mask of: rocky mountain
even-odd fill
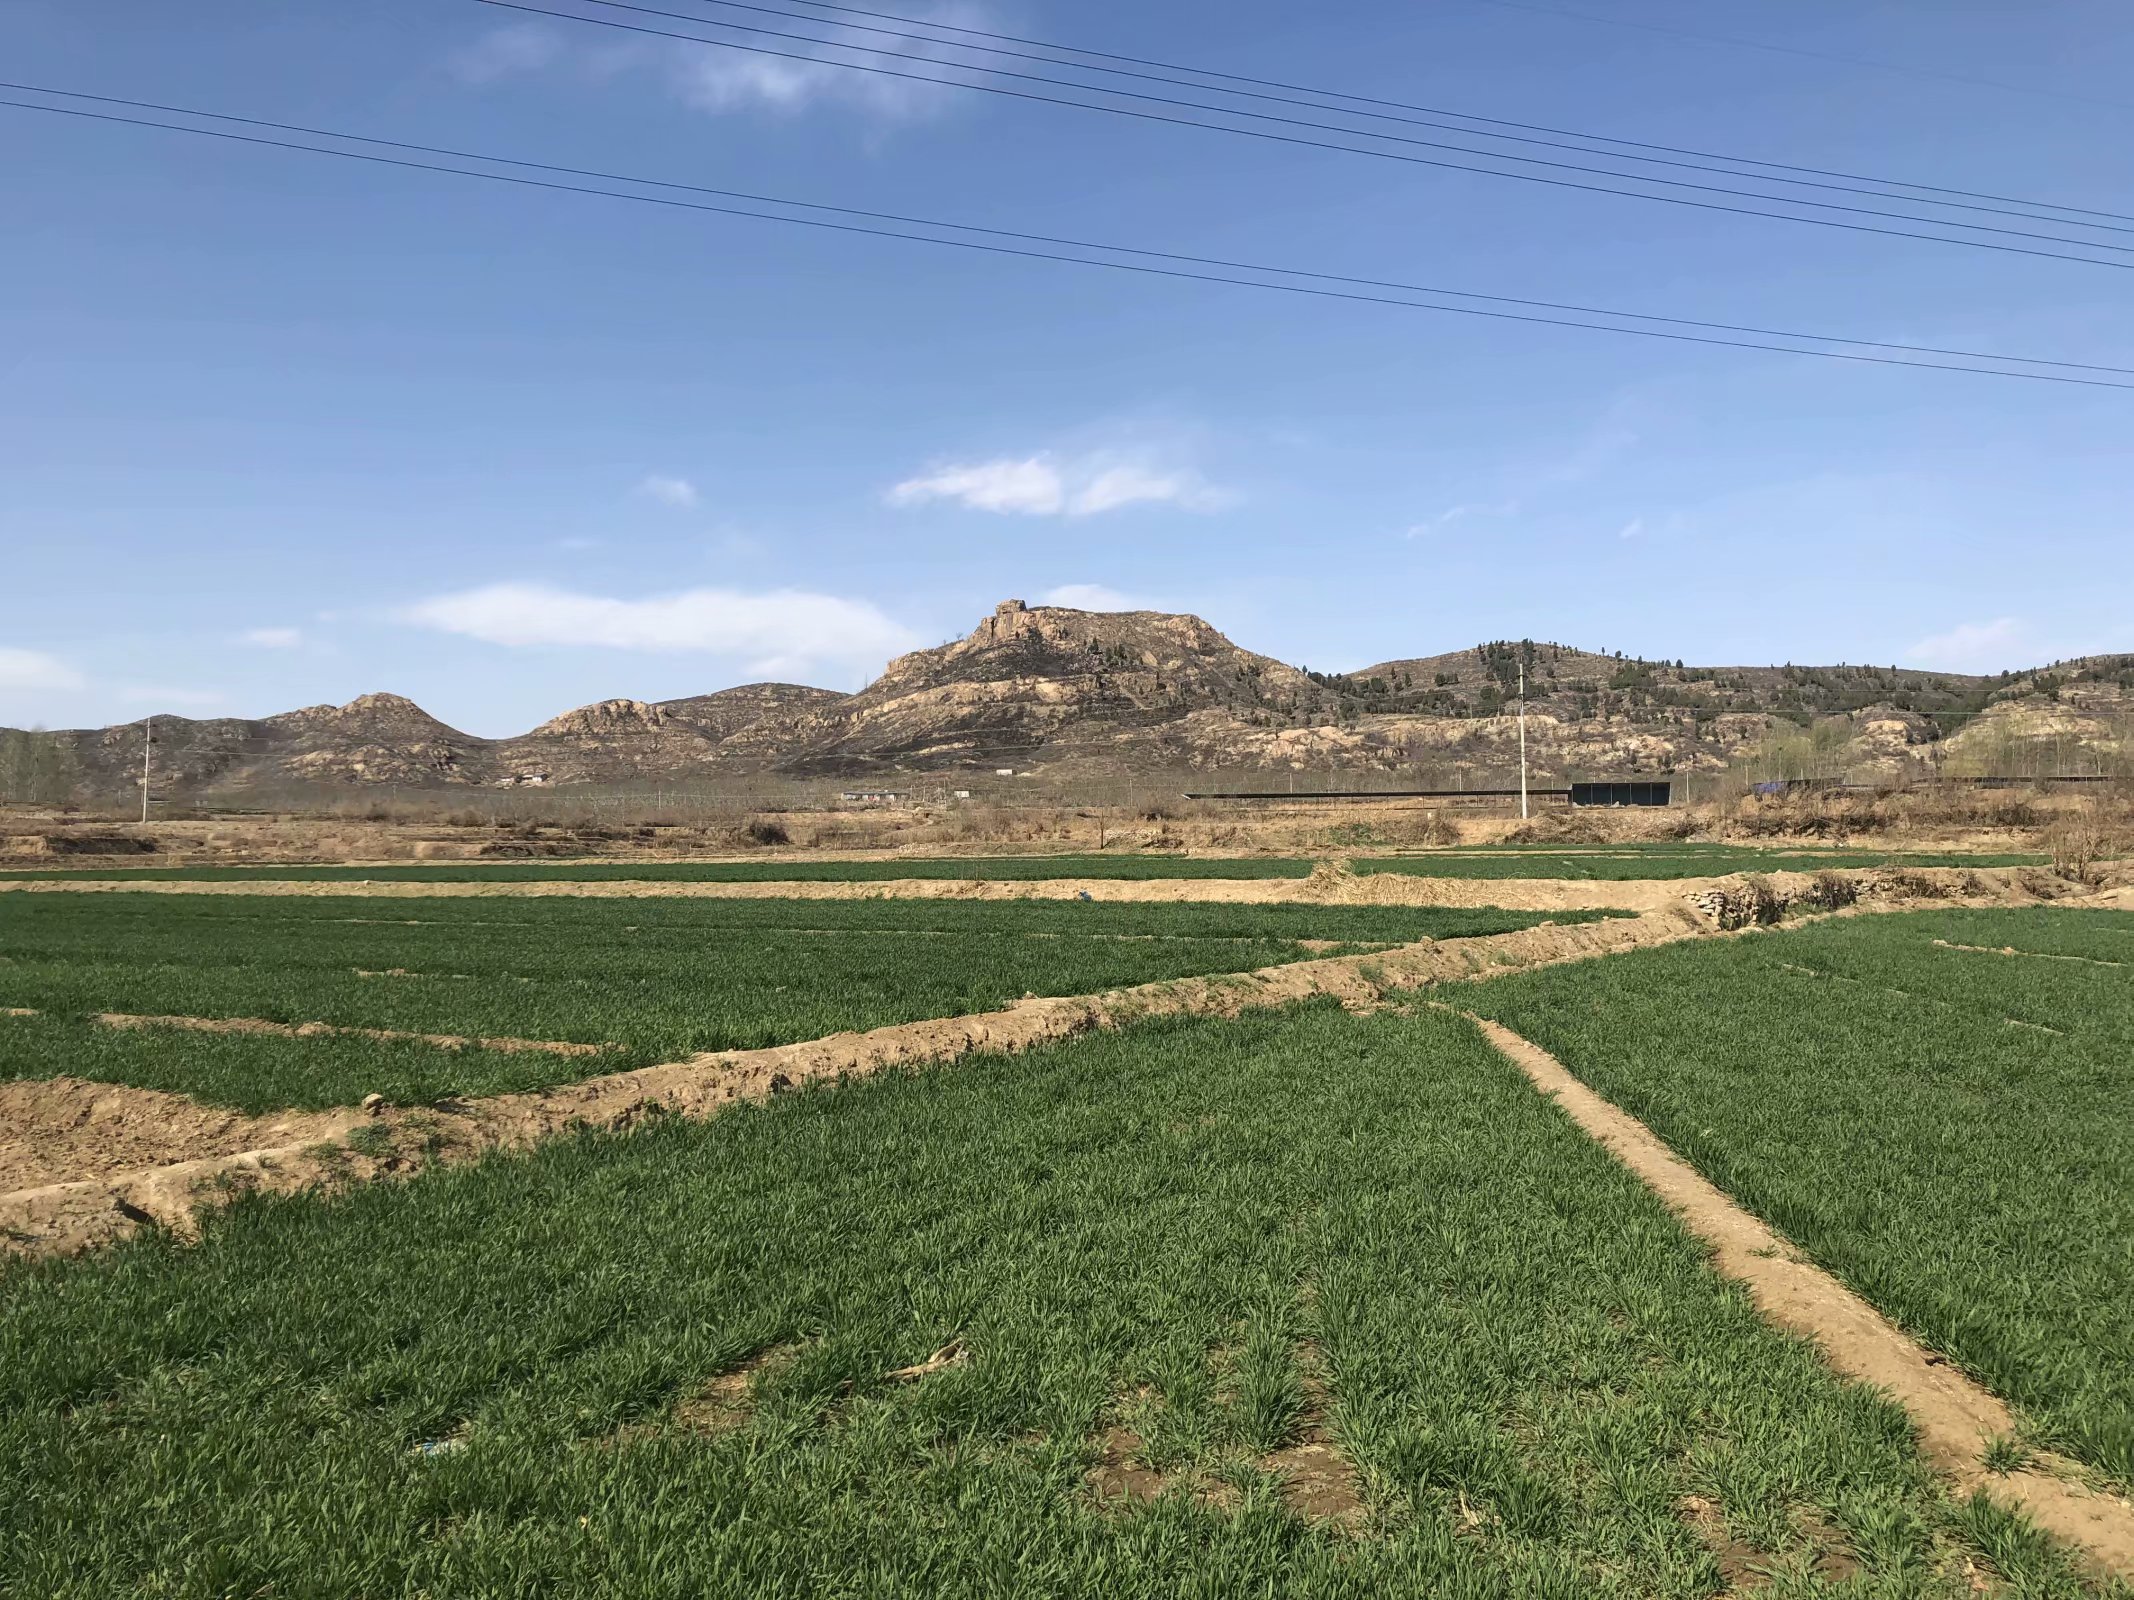
[[[502,788],[677,779],[717,767],[725,743],[762,725],[771,741],[796,715],[846,699],[839,693],[799,685],[755,684],[659,704],[615,698],[563,713],[523,735],[494,741],[452,729],[400,695],[374,693],[340,706],[314,706],[261,719],[155,717],[152,779],[159,794],[230,794],[293,785],[468,786]],[[108,795],[137,785],[142,761],[142,723],[133,722],[103,729],[34,734],[8,729],[0,739],[0,797],[50,798],[64,788]]]
[[[1759,771],[1893,773],[1915,769],[2024,774],[2134,761],[2134,655],[2097,657],[1988,678],[1873,666],[1693,667],[1527,641],[1489,643],[1449,654],[1389,660],[1347,675],[1315,672],[1243,649],[1198,617],[1147,612],[1100,613],[1006,601],[963,639],[901,657],[857,695],[786,684],[756,684],[659,703],[613,698],[567,712],[518,737],[488,741],[446,726],[406,699],[385,693],[255,720],[157,718],[157,789],[211,795],[293,784],[532,787],[756,776],[887,781],[904,774],[1094,776],[1166,772],[1242,788],[1262,773],[1400,774],[1421,784],[1493,783],[1516,771],[1518,686],[1524,669],[1529,757],[1538,778],[1715,770],[1753,758]],[[0,793],[31,769],[42,783],[110,794],[137,781],[142,743],[139,725],[0,739]]]

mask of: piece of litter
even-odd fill
[[[426,1458],[445,1455],[464,1449],[466,1442],[463,1438],[447,1437],[439,1439],[420,1441],[412,1447],[410,1454]]]
[[[892,1371],[886,1375],[891,1381],[914,1381],[968,1360],[968,1350],[959,1338],[951,1341],[921,1363]]]

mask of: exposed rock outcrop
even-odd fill
[[[1445,655],[1391,660],[1348,674],[1317,673],[1241,648],[1199,617],[1145,611],[1104,613],[1003,601],[964,638],[899,657],[858,694],[767,682],[655,703],[617,697],[569,711],[516,738],[486,741],[450,728],[400,696],[380,693],[258,720],[158,718],[157,769],[164,787],[209,794],[288,782],[510,786],[627,782],[755,773],[860,779],[918,772],[1046,771],[1054,774],[1393,772],[1444,782],[1496,782],[1516,767],[1522,671],[1530,764],[1537,778],[1719,770],[1755,749],[1800,748],[1821,769],[1896,774],[1937,762],[1947,770],[2057,770],[2133,754],[2134,656],[2099,657],[1991,679],[1873,666],[1696,668],[1527,641],[1492,643]],[[139,770],[140,724],[11,740],[42,739],[40,759],[83,789],[122,790]]]

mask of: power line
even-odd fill
[[[1994,80],[1792,46],[1706,33],[1682,28],[1533,4],[1520,0],[1474,0],[1481,5],[1682,38],[1715,45],[1787,55],[2042,98],[2082,102],[2121,110],[2134,109],[2128,103],[2061,90],[2047,90]]]
[[[481,4],[586,24],[776,58],[1166,124],[1549,186],[1718,212],[2112,268],[2134,271],[2134,261],[2110,261],[2057,251],[1806,216],[1582,182],[1535,173],[1514,172],[1386,150],[1376,150],[1260,129],[1242,128],[1120,106],[1103,105],[1015,89],[740,43],[532,5],[520,0],[476,0]],[[1702,189],[1783,204],[1815,206],[1946,227],[1986,231],[2120,253],[2134,253],[2134,248],[2008,229],[1734,190],[1500,153],[1465,150],[1492,160],[1515,161],[1679,187]],[[1031,75],[929,62],[955,70],[982,71],[994,76],[1015,77],[1098,93],[1323,128],[1357,137],[1391,139],[1410,144],[1431,143],[1220,107],[1074,83]],[[821,47],[857,51],[906,60],[931,60],[868,47],[807,38]],[[582,0],[590,3],[664,16],[680,15],[613,0]],[[770,32],[750,26],[683,17],[700,25],[757,33]]]
[[[1170,279],[1219,284],[1328,299],[1727,348],[1744,349],[1865,364],[1951,372],[2088,387],[2134,390],[2134,383],[1850,353],[1643,328],[1631,328],[1465,306],[1446,306],[1359,292],[1224,276],[1219,274],[1059,254],[1055,252],[903,232],[815,218],[784,216],[734,207],[463,168],[226,131],[0,98],[0,106],[93,121],[145,128],[437,174],[865,236],[888,238],[1024,259],[1037,259]],[[471,159],[518,165],[507,158],[467,156]],[[1300,276],[1278,267],[1245,269]],[[1101,252],[1115,247],[1087,243],[1078,247]],[[932,223],[926,225],[959,230],[960,223]],[[362,136],[322,134],[326,137],[360,140]],[[617,178],[611,181],[655,183],[660,181]],[[1990,360],[2019,361],[2023,358],[1985,357]]]
[[[237,124],[459,160],[483,162],[606,182],[616,182],[916,226],[942,229],[1238,271],[1267,273],[1356,286],[1725,332],[1975,360],[2134,376],[2134,368],[1817,334],[1472,291],[1106,243],[789,198],[376,137],[171,104],[0,80],[0,90],[28,92]]]
[[[784,18],[958,50],[1017,59],[1200,90],[1211,90],[1231,96],[1440,130],[1466,135],[1601,156],[1620,161],[1631,161],[1735,177],[1948,208],[2019,217],[2037,221],[2094,228],[2117,232],[2134,232],[2134,228],[2078,222],[2070,218],[2041,215],[2040,210],[2082,213],[2089,216],[2116,217],[2124,223],[2134,223],[2134,216],[2057,205],[2051,202],[2021,199],[1905,182],[1901,180],[1840,173],[1818,173],[1822,177],[1844,177],[1848,183],[1822,182],[1810,177],[1784,177],[1736,170],[1743,165],[1775,167],[1782,171],[1817,173],[1819,169],[1786,166],[1747,158],[1616,139],[1603,135],[1508,121],[1430,107],[1404,106],[1399,102],[1376,100],[1339,91],[1281,84],[1277,81],[1237,77],[1203,68],[1163,63],[1060,44],[1042,44],[1042,49],[1162,67],[1162,72],[1137,71],[1127,67],[1104,66],[995,45],[968,44],[924,34],[817,17],[747,0],[696,0],[699,4]],[[821,0],[789,0],[845,15],[871,17],[986,38],[1019,43],[1026,42],[1015,36],[920,21],[842,5],[830,5]],[[1244,89],[1228,89],[1167,74],[1183,72],[1200,77],[1297,89],[1298,93],[1319,96],[1316,100]],[[1354,99],[1370,105],[1384,105],[1428,113],[1421,117],[1323,104],[1328,99]],[[1535,138],[1516,133],[1494,133],[1457,122],[1431,120],[1443,117],[1463,118],[1466,122],[1487,122],[1496,126],[1526,129],[1528,133],[1548,133],[1561,136],[1555,139]],[[1930,190],[1934,193],[1965,196],[1964,200],[1939,200],[1882,189],[1852,187],[1858,184],[1891,183],[1901,188]],[[1646,156],[1592,148],[1597,143],[1630,145],[1637,149],[1666,151],[1667,155]],[[736,26],[707,18],[683,18],[720,26]],[[2004,201],[2002,205],[1967,204],[1966,201]],[[1675,160],[1668,156],[1695,156],[1696,160]],[[1104,92],[1100,85],[1080,85],[1093,90]],[[1347,130],[1368,137],[1368,129]],[[1587,141],[1583,144],[1561,142],[1566,139]],[[969,67],[965,70],[994,70],[982,67]],[[838,45],[843,41],[819,41]],[[1495,152],[1475,151],[1486,156]],[[657,13],[678,17],[678,13]],[[945,61],[944,65],[964,66]],[[1731,165],[1715,166],[1714,161]]]
[[[1262,88],[1278,88],[1406,111],[1415,111],[1537,132],[1543,132],[1642,149],[1656,150],[1675,155],[1688,155],[1822,177],[1844,178],[1865,182],[1891,182],[1903,187],[1979,199],[1988,199],[2134,221],[2134,216],[2042,201],[2028,201],[2005,196],[1886,178],[1872,178],[1839,170],[1767,161],[1756,158],[1716,154],[1684,147],[1626,139],[1492,117],[1399,101],[1202,68],[1169,63],[1154,59],[1032,39],[1026,37],[901,16],[823,0],[787,0],[791,4],[803,5],[813,9],[899,22],[974,37],[989,38],[1137,65],[1187,72],[1232,83],[1252,84]],[[1557,15],[1578,17],[1590,21],[1614,21],[1566,12],[1552,12]],[[1749,47],[1793,53],[1787,47],[1756,45]],[[1479,0],[1483,3],[1509,4],[1511,0]],[[1520,8],[1541,11],[1542,7],[1526,6]],[[2026,93],[2047,93],[2043,91],[2021,90]],[[1628,23],[1624,26],[1648,26]],[[1739,43],[1744,41],[1717,41]]]

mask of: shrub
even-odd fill
[[[2050,828],[2044,836],[2053,872],[2067,881],[2087,887],[2094,886],[2103,881],[2098,864],[2109,854],[2107,832],[2094,808],[2085,808]]]
[[[1773,925],[1782,920],[1789,903],[1789,897],[1767,877],[1761,874],[1748,876],[1746,883],[1751,918],[1757,925]]]
[[[773,818],[751,818],[742,831],[744,839],[751,844],[759,846],[782,846],[790,844],[789,832],[782,823]]]
[[[1855,904],[1859,897],[1859,885],[1852,877],[1841,871],[1825,868],[1814,873],[1813,886],[1806,899],[1826,909],[1836,910]]]

